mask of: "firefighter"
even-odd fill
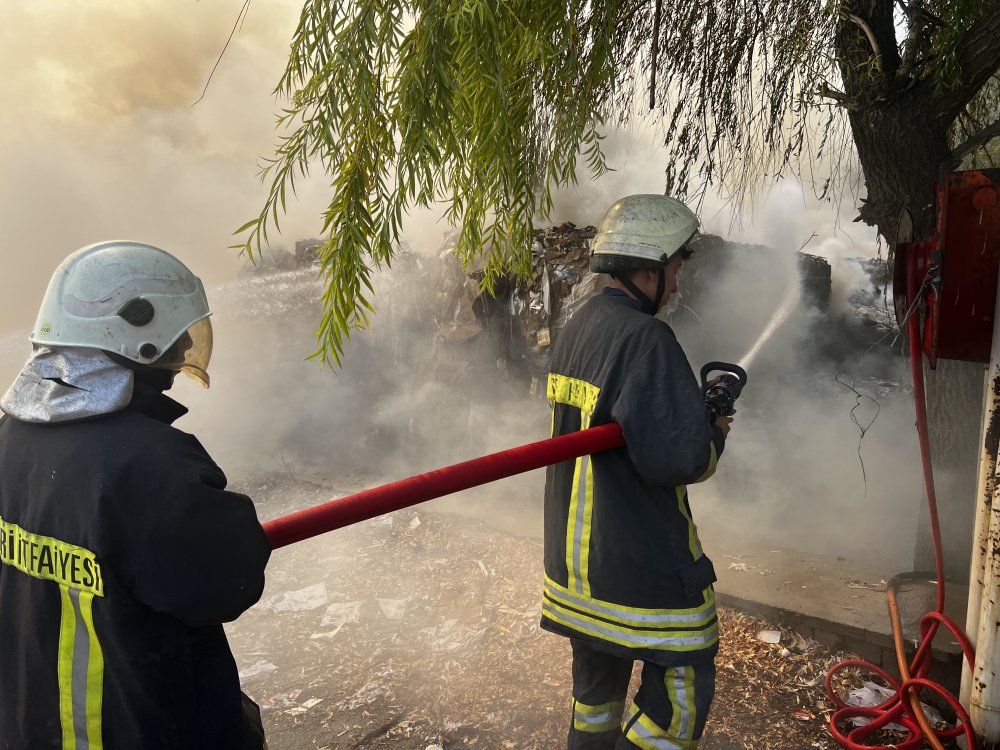
[[[196,438],[170,425],[188,410],[164,394],[180,371],[207,386],[213,336],[202,282],[172,255],[151,245],[116,241],[91,245],[72,254],[55,270],[30,337],[32,355],[0,403],[0,568],[0,748],[10,750],[162,748],[256,750],[266,747],[258,708],[240,690],[237,669],[221,623],[234,620],[261,597],[270,546],[248,496],[226,491],[226,478]]]
[[[546,392],[553,411],[553,435],[561,435],[613,421],[622,427],[626,446],[548,467],[545,486],[543,628],[569,638],[572,646],[573,702],[568,746],[572,750],[625,749],[690,750],[698,745],[713,695],[718,632],[713,583],[716,579],[712,563],[703,552],[688,501],[686,486],[712,476],[730,428],[730,416],[710,423],[700,386],[671,328],[656,316],[676,291],[678,273],[696,238],[699,220],[684,204],[663,195],[632,195],[611,205],[592,242],[591,271],[611,274],[611,285],[587,302],[569,321],[554,345]],[[624,702],[635,660],[643,662],[641,686],[627,713]]]

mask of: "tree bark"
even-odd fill
[[[896,47],[891,0],[848,0],[843,3],[845,18],[841,23],[835,42],[837,57],[844,83],[844,92],[852,103],[848,116],[868,192],[862,203],[858,219],[877,228],[890,245],[895,242],[898,220],[903,209],[909,210],[914,223],[914,233],[917,238],[929,237],[934,229],[934,184],[939,178],[940,166],[949,158],[948,128],[951,122],[937,115],[933,88],[902,85],[895,77],[901,61]],[[876,40],[877,50],[872,46],[871,37]]]
[[[860,205],[859,220],[876,227],[890,245],[895,244],[897,226],[902,211],[907,208],[913,220],[915,238],[931,237],[935,229],[935,207],[934,184],[941,178],[940,165],[947,160],[950,153],[946,128],[936,127],[919,116],[920,105],[907,97],[897,101],[878,103],[848,114],[868,193]]]

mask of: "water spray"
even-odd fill
[[[799,300],[799,290],[795,284],[789,284],[788,290],[780,306],[778,307],[760,336],[753,346],[740,361],[740,365],[744,368],[748,368],[766,343],[787,319]]]
[[[733,412],[735,403],[748,379],[746,370],[767,342],[788,318],[798,301],[798,288],[790,283],[787,293],[757,340],[751,348],[738,364],[715,361],[705,364],[701,370],[701,381],[710,420],[714,422],[719,416],[730,416]],[[710,382],[709,377],[714,372],[721,372],[719,376]]]

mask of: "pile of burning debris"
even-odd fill
[[[497,365],[504,373],[533,383],[533,388],[547,369],[549,348],[562,328],[576,309],[607,284],[607,277],[589,272],[589,240],[597,233],[594,226],[578,228],[570,221],[536,231],[532,249],[532,276],[521,281],[512,274],[498,280],[492,295],[482,290],[483,270],[464,271],[454,252],[454,236],[443,248],[441,256],[446,268],[446,277],[439,286],[440,302],[436,340],[446,346],[466,343],[479,336],[478,346],[485,346],[497,357]]]
[[[463,268],[455,252],[457,233],[450,234],[434,256],[416,252],[404,244],[399,247],[391,270],[379,273],[374,279],[377,291],[375,326],[384,318],[391,326],[404,318],[409,334],[430,339],[422,374],[451,384],[477,377],[483,367],[496,368],[513,389],[537,395],[546,375],[551,347],[572,314],[610,282],[609,277],[589,271],[589,243],[596,233],[594,226],[579,227],[567,222],[536,230],[531,252],[531,276],[521,280],[511,273],[496,280],[492,294],[482,289],[484,274],[481,267]],[[795,315],[810,317],[817,330],[807,340],[819,356],[839,361],[883,343],[888,350],[894,328],[885,300],[884,265],[877,261],[857,261],[870,281],[870,288],[855,291],[850,300],[854,313],[831,312],[832,271],[827,259],[799,251],[789,272],[788,253],[768,247],[730,242],[712,234],[698,239],[697,251],[684,267],[679,296],[682,306],[669,320],[677,331],[699,331],[707,308],[720,305],[714,293],[720,279],[738,275],[746,278],[734,296],[720,304],[745,316],[745,299],[775,285],[765,280],[781,269],[792,274],[788,283],[798,285],[799,304]],[[255,280],[264,280],[280,270],[299,274],[315,268],[322,240],[298,240],[294,253],[271,249],[255,272]],[[712,326],[710,338],[694,333],[689,339],[709,338],[723,351],[747,346],[742,339],[738,346],[725,340],[724,326]]]
[[[437,288],[441,299],[436,339],[446,345],[466,345],[472,341],[496,357],[499,369],[530,385],[533,393],[547,370],[550,348],[573,313],[610,282],[609,276],[589,271],[589,242],[597,232],[595,226],[580,227],[568,222],[537,230],[532,248],[532,275],[525,281],[510,275],[498,281],[492,295],[481,290],[483,271],[464,272],[454,253],[453,243],[446,243],[441,256],[449,271]],[[692,258],[685,264],[680,295],[686,309],[692,311],[731,268],[748,264],[764,273],[778,265],[781,252],[761,246],[732,243],[713,235],[702,235]],[[803,309],[825,311],[831,295],[831,267],[826,259],[800,252],[796,261]],[[752,280],[748,280],[745,293],[753,293]],[[670,322],[684,324],[684,314]]]

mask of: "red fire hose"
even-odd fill
[[[621,427],[613,422],[600,426],[528,444],[435,470],[330,501],[326,503],[265,522],[263,527],[274,549],[339,528],[432,499],[555,463],[624,446],[624,439]]]

